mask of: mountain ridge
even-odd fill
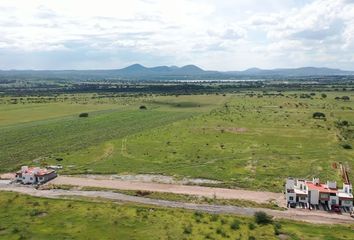
[[[161,66],[147,67],[137,63],[120,69],[94,70],[0,70],[0,78],[13,77],[24,77],[28,76],[34,78],[61,78],[68,79],[72,78],[85,79],[123,79],[154,80],[152,79],[160,80],[167,79],[165,80],[194,79],[216,79],[245,78],[254,78],[265,77],[269,78],[274,77],[295,77],[318,76],[333,76],[354,75],[354,71],[347,71],[339,69],[322,67],[310,67],[288,68],[263,69],[254,67],[241,71],[213,71],[205,70],[195,65],[191,64],[180,67],[174,66]]]

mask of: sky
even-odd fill
[[[339,68],[347,70],[354,70],[354,0],[137,0],[0,0],[0,69],[115,69],[138,63],[148,66],[194,64],[209,70],[242,70],[253,67],[266,68],[288,68],[308,66]]]

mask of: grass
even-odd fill
[[[296,222],[282,221],[277,221],[271,224],[261,225],[256,224],[253,218],[224,215],[213,215],[205,213],[175,209],[167,209],[140,205],[120,204],[104,201],[94,202],[88,199],[72,200],[57,200],[31,197],[9,192],[0,192],[0,239],[110,239],[244,239],[278,239],[278,233],[293,239],[354,239],[353,226],[337,225],[314,225]]]
[[[319,92],[309,98],[300,98],[301,92],[285,92],[281,95],[265,94],[260,91],[252,94],[242,93],[224,96],[218,95],[181,96],[151,96],[122,101],[120,97],[104,100],[99,104],[111,106],[114,101],[119,105],[116,109],[93,111],[88,119],[78,119],[76,114],[39,120],[0,127],[0,145],[5,147],[0,149],[0,171],[11,170],[24,163],[29,164],[33,159],[42,158],[36,164],[61,164],[65,167],[62,172],[67,174],[90,173],[112,174],[121,173],[156,173],[180,177],[205,178],[223,181],[223,187],[237,187],[280,192],[283,187],[284,179],[289,176],[305,178],[319,177],[324,180],[341,180],[337,170],[332,168],[333,162],[341,162],[353,169],[354,150],[342,148],[344,142],[354,146],[354,140],[350,132],[354,124],[353,101],[338,101],[333,98],[349,93],[333,92],[327,94],[327,98],[322,99]],[[341,120],[349,121],[352,125],[344,130],[337,127],[336,122]],[[326,114],[326,120],[317,120],[312,118],[313,112],[322,112]],[[83,104],[79,94],[75,99],[63,104]],[[148,111],[137,110],[140,104],[148,106]],[[96,100],[89,100],[87,104],[97,104]],[[55,159],[63,159],[60,163]]]

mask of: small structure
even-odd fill
[[[23,184],[41,184],[46,182],[56,177],[57,177],[57,172],[56,174],[55,170],[42,169],[38,167],[34,167],[22,166],[20,171],[16,172],[16,181],[20,182]]]
[[[286,200],[288,204],[302,203],[308,206],[311,205],[320,205],[318,204],[326,205],[330,210],[334,206],[348,207],[349,209],[353,209],[353,194],[352,185],[344,183],[343,185],[343,189],[338,189],[336,182],[327,181],[327,183],[320,183],[320,181],[317,177],[310,181],[299,179],[288,178],[285,185],[285,190]]]

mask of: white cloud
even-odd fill
[[[34,55],[45,53],[47,57],[59,57],[70,57],[77,61],[77,65],[61,66],[65,68],[72,68],[76,66],[87,68],[105,68],[113,66],[120,67],[135,62],[139,62],[150,65],[195,63],[207,68],[226,70],[239,69],[256,66],[261,67],[280,67],[313,65],[340,66],[344,68],[353,68],[351,52],[354,48],[354,5],[352,0],[289,0],[285,1],[271,0],[258,1],[252,0],[229,1],[225,0],[103,0],[98,1],[70,0],[51,1],[39,0],[24,1],[20,0],[1,0],[0,5],[0,51]],[[22,68],[11,61],[5,62],[1,60],[0,68]],[[71,54],[83,55],[91,58],[84,61]],[[112,62],[101,61],[104,55]],[[40,61],[36,67],[41,67]],[[42,67],[48,67],[46,62]],[[94,59],[98,55],[102,57]]]

